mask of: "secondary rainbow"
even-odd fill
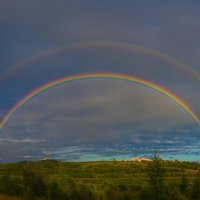
[[[196,121],[199,126],[200,124],[200,119],[190,107],[182,100],[179,97],[162,87],[149,81],[137,77],[126,75],[127,74],[111,73],[91,73],[87,74],[83,74],[70,76],[57,79],[53,81],[47,83],[36,89],[32,91],[15,104],[7,113],[3,119],[0,124],[0,129],[2,130],[5,125],[16,111],[20,108],[30,100],[39,94],[49,89],[57,86],[63,84],[68,83],[73,81],[77,81],[87,79],[103,79],[101,78],[108,79],[114,79],[127,81],[140,84],[141,85],[145,86],[154,90],[164,95],[175,102],[181,108],[187,113]]]
[[[69,51],[77,49],[85,49],[89,48],[94,49],[98,49],[102,48],[109,49],[121,49],[125,51],[136,52],[143,53],[144,55],[148,55],[159,59],[167,63],[171,64],[181,70],[195,79],[200,80],[200,74],[199,70],[196,70],[173,57],[158,51],[139,45],[126,43],[122,42],[108,41],[82,41],[82,42],[63,44],[59,46],[52,48],[46,49],[44,50],[29,56],[21,60],[15,64],[5,70],[0,76],[0,80],[4,80],[5,79],[11,75],[16,73],[25,66],[43,58],[45,58],[53,54],[60,53],[64,51]]]

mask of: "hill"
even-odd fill
[[[158,160],[160,168],[151,168],[156,166],[154,160],[150,161],[145,159],[136,160],[132,161],[115,161],[79,162],[62,162],[51,160],[46,160],[35,162],[30,162],[26,161],[15,163],[0,164],[0,194],[5,195],[0,199],[16,197],[23,199],[82,199],[80,200],[88,199],[100,200],[113,199],[143,199],[142,195],[146,194],[151,186],[151,178],[150,174],[153,173],[156,177],[155,170],[161,170],[165,187],[166,195],[173,195],[170,193],[177,193],[182,197],[189,199],[191,195],[196,182],[197,175],[198,177],[200,164],[195,162],[166,161]],[[181,192],[181,184],[184,185],[184,191]],[[185,193],[187,189],[187,196]],[[172,183],[173,183],[173,187],[171,188]]]

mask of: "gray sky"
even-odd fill
[[[173,93],[188,104],[199,117],[200,115],[200,95],[199,91],[200,63],[199,55],[200,47],[200,24],[199,3],[195,1],[100,1],[71,1],[7,0],[0,3],[0,25],[1,29],[0,38],[0,120],[4,117],[11,107],[28,93],[44,84],[62,77],[80,74],[103,72],[120,73],[138,77],[157,84]],[[191,160],[198,160],[199,148],[199,127],[190,116],[171,100],[163,95],[149,88],[136,84],[119,80],[104,79],[100,80],[82,80],[59,86],[48,90],[33,98],[14,113],[0,134],[0,161],[15,161],[29,159],[40,159],[46,157],[62,160],[86,160],[111,159],[115,157],[119,159],[127,159],[133,156],[149,154],[152,149],[156,149],[161,152],[161,156]],[[186,64],[188,68],[196,71],[196,76],[191,75],[179,62]],[[164,55],[171,56],[171,59],[163,59]],[[54,50],[44,54],[48,48]]]

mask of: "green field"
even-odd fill
[[[146,161],[139,162],[137,161],[117,161],[79,162],[61,162],[50,160],[35,162],[27,162],[27,161],[16,163],[0,164],[0,199],[52,199],[87,200],[91,199],[98,200],[104,200],[111,199],[116,200],[143,199],[183,199],[199,199],[200,195],[196,198],[195,194],[200,191],[200,176],[199,170],[200,164],[195,162],[165,161],[159,159],[152,162]],[[155,183],[158,184],[158,188],[155,188]],[[162,195],[157,197],[157,193]]]

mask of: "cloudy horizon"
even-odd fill
[[[96,2],[88,0],[84,2],[78,1],[54,1],[50,0],[38,1],[9,0],[1,2],[0,11],[1,40],[0,53],[0,121],[9,110],[26,95],[35,89],[51,81],[64,77],[89,73],[119,73],[137,77],[154,83],[176,95],[190,107],[200,119],[200,95],[199,91],[200,77],[200,61],[199,57],[200,45],[199,35],[200,31],[198,2],[189,1],[170,1],[166,2],[154,1],[107,1]],[[82,80],[66,83],[43,92],[30,100],[14,113],[0,133],[0,162],[10,162],[24,160],[39,160],[43,158],[78,161],[95,160],[128,159],[137,155],[150,155],[151,150],[156,149],[164,158],[199,161],[200,149],[199,136],[200,128],[192,118],[177,104],[162,94],[142,85],[120,80],[107,79]]]

